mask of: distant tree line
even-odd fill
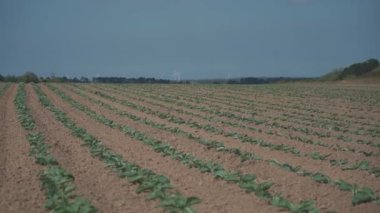
[[[52,76],[50,77],[38,77],[35,73],[31,72],[27,72],[20,76],[11,75],[3,76],[0,73],[0,82],[21,82],[28,83],[32,82],[36,83],[41,82],[69,82],[82,83],[86,83],[91,82],[88,78],[84,77],[79,78],[73,77],[75,78],[59,77]]]
[[[299,78],[281,77],[264,77],[260,78],[254,77],[243,77],[245,78],[235,79],[231,79],[226,82],[229,84],[262,84],[277,83],[282,82],[301,81],[311,81],[315,79],[311,78]]]
[[[376,59],[369,59],[369,60],[362,62],[353,64],[347,67],[333,70],[333,71],[321,77],[321,80],[330,81],[342,80],[347,79],[354,79],[362,77],[374,77],[378,76],[375,70],[379,69],[380,65],[379,61]]]
[[[12,75],[2,76],[0,73],[0,81],[5,82],[23,82],[27,83],[31,82],[38,83],[39,81],[39,79],[37,75],[32,72],[27,72],[20,76],[16,76]]]
[[[94,83],[156,83],[167,84],[172,82],[169,80],[160,79],[150,78],[138,77],[140,78],[134,78],[116,77],[94,77],[93,80]]]
[[[163,84],[174,83],[189,83],[188,81],[184,81],[176,82],[168,80],[151,78],[146,78],[142,77],[136,78],[114,77],[93,77],[91,81],[88,77],[81,77],[79,78],[75,77],[73,78],[52,76],[48,77],[38,77],[35,73],[31,72],[27,72],[20,76],[11,75],[5,76],[0,75],[0,81],[5,82],[23,82],[27,83],[32,82],[36,83],[41,82],[56,82],[63,83],[67,82],[80,83],[87,83],[91,82],[100,83],[159,83]]]
[[[44,78],[42,77],[40,78],[41,82],[56,82],[63,83],[67,82],[80,83],[87,83],[92,82],[86,77],[82,77],[78,78],[76,77],[72,78],[64,77],[58,77],[52,76],[54,77],[48,77]]]
[[[342,79],[347,76],[361,76],[373,70],[379,66],[379,61],[376,59],[370,59],[366,61],[361,63],[357,63],[353,64],[346,68],[344,68],[340,77]]]

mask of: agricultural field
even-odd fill
[[[0,194],[0,212],[237,212],[380,212],[380,85],[315,83],[277,84],[246,86],[242,85],[180,84],[81,84],[57,83],[21,84],[1,83],[0,88]]]

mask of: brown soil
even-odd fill
[[[148,97],[139,94],[157,94],[167,91],[171,98],[177,98],[193,105],[201,105],[238,114],[250,107],[242,100],[257,101],[260,117],[272,120],[283,112],[294,112],[295,126],[305,126],[313,121],[304,121],[299,113],[308,113],[306,108],[322,110],[309,114],[328,116],[332,116],[340,122],[355,121],[349,128],[374,128],[378,121],[371,121],[369,117],[378,115],[380,108],[369,104],[361,106],[356,102],[341,98],[328,99],[313,92],[317,85],[303,86],[311,90],[301,94],[310,94],[304,98],[285,90],[254,90],[250,87],[175,85],[129,85],[125,87],[112,85],[89,85],[79,85],[91,90],[99,90],[120,99],[124,99],[160,112],[168,112],[186,120],[192,120],[204,125],[209,124],[227,131],[238,132],[276,144],[285,144],[297,147],[303,154],[315,151],[332,154],[329,159],[348,159],[351,163],[358,160],[369,160],[374,167],[380,165],[380,158],[366,157],[360,153],[342,152],[334,149],[305,144],[286,138],[290,134],[304,136],[306,134],[279,129],[273,129],[264,125],[251,125],[264,131],[273,130],[280,134],[278,136],[255,132],[242,128],[207,121],[202,116],[215,116],[196,109],[191,109]],[[173,186],[172,192],[178,192],[186,196],[198,196],[203,202],[192,207],[199,212],[280,212],[285,210],[273,206],[253,194],[248,194],[235,184],[216,179],[210,173],[201,173],[197,168],[189,168],[178,161],[157,153],[149,146],[126,135],[118,129],[113,129],[96,121],[63,100],[45,85],[38,85],[45,92],[52,103],[63,111],[80,126],[99,139],[106,146],[125,160],[133,163],[169,178]],[[75,177],[75,194],[88,200],[102,212],[163,212],[156,201],[147,200],[148,193],[135,193],[137,186],[129,183],[126,178],[121,178],[96,157],[92,157],[88,147],[81,145],[82,141],[74,136],[62,123],[56,120],[52,112],[42,106],[31,85],[27,85],[27,103],[36,122],[35,130],[43,132],[51,154],[59,161],[60,165]],[[269,189],[273,195],[280,194],[291,201],[314,200],[318,208],[323,212],[331,211],[342,212],[380,212],[380,206],[372,202],[354,206],[351,204],[352,192],[342,191],[333,185],[316,183],[309,177],[303,177],[276,167],[264,161],[251,161],[241,162],[238,156],[207,148],[193,140],[183,136],[170,133],[121,116],[76,94],[77,88],[70,85],[54,84],[73,98],[96,112],[120,124],[128,125],[152,138],[166,142],[181,151],[206,161],[212,160],[229,170],[256,174],[258,182],[271,181],[275,184]],[[13,101],[17,89],[17,85],[12,85],[0,99],[0,187],[0,212],[48,212],[44,207],[45,198],[37,175],[44,168],[33,162],[33,158],[29,157],[29,144],[25,137],[27,133],[19,124]],[[148,113],[141,112],[121,104],[115,103],[92,93],[82,90],[85,95],[109,104],[118,109],[169,127],[176,127],[183,131],[199,136],[204,139],[221,141],[228,148],[235,148],[256,154],[266,160],[273,159],[314,172],[321,172],[335,180],[340,179],[357,185],[370,187],[380,195],[380,179],[361,170],[343,171],[337,167],[331,166],[328,161],[316,161],[306,157],[297,157],[291,154],[273,150],[242,142],[238,139],[215,134],[185,125],[181,125]],[[319,139],[323,142],[378,153],[380,149],[358,144],[347,144],[332,137],[327,139]],[[176,112],[172,108],[178,108],[201,116],[192,116]],[[198,97],[204,98],[203,103],[196,103],[190,99]],[[237,101],[232,101],[225,94],[238,97]],[[236,121],[231,118],[216,116],[226,121]],[[271,108],[272,104],[275,108],[284,105],[284,111]],[[296,103],[305,109],[292,109]],[[350,112],[356,116],[345,118]],[[353,138],[367,139],[365,135]],[[283,125],[289,122],[277,120]],[[309,127],[315,130],[323,131],[323,129]],[[319,140],[316,136],[311,136],[315,140]],[[375,141],[379,138],[369,138]],[[367,115],[364,110],[370,111]]]
[[[318,114],[328,115],[335,114],[340,116],[346,118],[350,108],[360,106],[360,103],[355,103],[337,99],[335,100],[322,97],[316,97],[313,95],[301,98],[292,96],[288,94],[261,94],[257,95],[253,98],[250,91],[243,91],[227,91],[228,94],[246,100],[257,102],[260,104],[273,103],[279,106],[282,106],[286,109],[288,109],[296,103],[302,106],[306,106],[310,109],[316,109],[321,112]],[[361,112],[357,111],[355,115],[351,115],[353,119],[357,119],[362,120],[361,116],[362,117],[370,118],[365,111]],[[371,107],[361,106],[361,108],[364,108],[371,112]],[[216,91],[216,95],[223,95]]]
[[[227,138],[221,135],[213,135],[203,130],[195,130],[192,128],[182,125],[175,124],[167,122],[154,116],[148,115],[122,105],[114,103],[113,105],[123,110],[127,111],[136,115],[143,118],[147,118],[154,121],[158,123],[163,123],[166,125],[173,127],[177,127],[187,132],[201,136],[203,138],[210,140],[217,140],[223,142],[226,146],[240,148],[241,150],[256,153],[265,159],[275,159],[281,161],[279,162],[288,163],[294,166],[301,166],[305,169],[309,171],[319,171],[329,176],[335,180],[342,179],[351,183],[356,183],[359,185],[372,187],[378,191],[376,192],[380,192],[380,186],[378,183],[378,179],[372,175],[368,175],[368,173],[364,171],[343,171],[336,167],[332,167],[328,162],[324,161],[316,161],[306,157],[296,157],[290,154],[284,153],[280,151],[272,150],[253,145],[242,143],[238,139]],[[97,97],[101,100],[109,104],[112,104],[112,102],[102,98]],[[88,96],[92,96],[92,94],[87,94]]]
[[[169,112],[174,115],[182,118],[186,120],[190,119],[198,122],[205,125],[207,124],[230,131],[242,133],[252,137],[261,138],[265,137],[269,138],[270,142],[275,143],[282,143],[287,141],[291,144],[302,150],[309,147],[309,150],[303,150],[306,152],[310,152],[310,148],[313,151],[318,151],[318,152],[327,154],[332,151],[334,152],[342,152],[342,151],[332,148],[319,147],[311,144],[306,144],[299,141],[293,140],[291,141],[283,137],[285,137],[290,135],[295,136],[299,136],[310,139],[314,141],[320,141],[326,144],[330,145],[332,144],[342,148],[346,148],[355,149],[359,153],[359,151],[371,152],[380,153],[380,148],[372,147],[367,145],[338,141],[332,137],[328,138],[318,138],[317,136],[307,135],[300,132],[296,132],[291,130],[285,130],[278,128],[273,129],[269,126],[257,125],[252,124],[248,125],[239,121],[233,120],[236,123],[247,126],[261,129],[264,133],[253,132],[249,130],[225,125],[218,122],[210,122],[200,118],[181,114],[174,111],[170,111],[170,108],[173,107],[173,104],[166,104],[162,102],[157,103],[158,102],[150,100],[142,102],[133,100],[134,103],[142,105],[148,107],[157,111],[165,112]],[[190,112],[204,116],[207,116],[207,113],[189,109],[183,107],[175,106],[175,108]],[[362,159],[367,157],[362,154],[355,154],[349,152],[345,152],[350,156],[346,157],[354,162],[356,158],[351,156],[357,155],[357,158]],[[295,125],[288,122],[276,121],[278,123],[282,125],[290,125],[294,127],[302,127],[304,126]],[[270,130],[276,132],[282,136],[270,135],[266,134],[265,132]],[[373,138],[361,136],[360,139],[367,140],[373,140]],[[232,121],[225,117],[221,119],[224,121]],[[357,139],[360,137],[355,136],[353,140]],[[156,102],[157,104],[153,104],[152,102]],[[232,112],[235,114],[240,114],[238,113]],[[314,150],[315,148],[320,150]],[[331,158],[335,158],[332,155]],[[378,159],[372,159],[375,161]],[[315,128],[312,129],[316,130]]]
[[[362,154],[349,152],[344,152],[319,146],[304,143],[297,141],[290,140],[283,137],[279,137],[274,135],[267,135],[263,133],[251,132],[247,130],[231,127],[227,127],[221,124],[217,124],[187,115],[182,114],[172,111],[170,113],[185,120],[192,120],[204,125],[209,124],[223,129],[229,132],[234,131],[245,134],[251,137],[255,138],[259,138],[271,143],[276,144],[286,144],[295,147],[304,153],[318,152],[325,155],[330,153],[329,159],[346,159],[352,164],[360,160],[368,160],[373,165],[378,165],[380,161],[379,157],[364,157]],[[210,134],[203,130],[195,130],[184,125],[179,125],[171,123],[169,125],[181,128],[188,132],[191,132],[195,134],[204,134],[208,137],[216,138],[220,138],[231,140],[231,138],[227,138],[223,136]],[[137,101],[128,100],[140,105],[147,107],[156,111],[164,112],[168,112],[168,108],[163,110],[159,107]],[[128,111],[141,116],[145,116],[145,114],[132,109],[128,108]],[[123,96],[113,94],[111,95],[122,100],[123,100]],[[164,122],[167,124],[169,123],[158,118],[153,120],[160,122]],[[363,145],[368,149],[361,149],[359,150],[371,151],[375,151],[368,148],[368,146]],[[363,173],[363,174],[368,176],[368,171],[358,171]],[[109,104],[113,102],[101,99]],[[321,164],[330,164],[325,161]],[[200,114],[206,114],[203,112],[197,112]],[[93,95],[87,93],[89,96]],[[125,109],[127,107],[121,106]],[[264,129],[265,131],[270,129]],[[238,142],[240,140],[234,140]],[[151,119],[152,116],[148,117]]]
[[[69,172],[75,177],[76,193],[82,197],[87,199],[102,212],[162,212],[161,208],[155,208],[159,203],[146,200],[146,194],[137,194],[135,191],[137,187],[128,183],[127,179],[121,179],[114,173],[102,162],[96,158],[92,157],[87,147],[81,145],[81,140],[71,135],[70,131],[59,122],[49,110],[44,108],[38,101],[38,98],[31,87],[27,85],[27,101],[35,120],[37,129],[44,132],[46,143],[52,147],[49,150],[57,160],[63,168]]]
[[[204,106],[208,107],[221,109],[223,111],[227,111],[232,112],[237,115],[240,115],[244,117],[248,116],[243,113],[236,111],[237,107],[231,107],[230,102],[228,105],[224,102],[219,101],[215,101],[215,95],[211,96],[213,97],[208,97],[200,96],[201,98],[205,98],[205,101],[200,103],[195,103],[187,99],[186,97],[183,101],[200,106]],[[281,112],[276,110],[268,110],[268,105],[263,107],[267,110],[264,113],[260,111],[256,117],[257,119],[272,120],[278,116],[280,116]],[[277,120],[276,122],[287,125],[290,125],[294,127],[305,127],[306,124],[311,125],[310,121],[306,122],[301,118],[298,118],[298,115],[287,122]],[[344,133],[345,136],[349,136],[354,139],[374,140],[370,137],[359,136],[349,133]],[[321,128],[317,128],[313,127],[313,131],[324,132],[328,132],[328,130]],[[248,109],[245,103],[238,105],[238,109],[243,110]],[[342,134],[342,132],[331,130],[334,135],[338,135]],[[291,104],[287,102],[283,102],[280,106],[286,106]],[[189,97],[199,97],[199,95],[195,96],[188,92]],[[181,96],[177,93],[173,94],[170,96]],[[355,126],[354,130],[362,126],[358,125],[360,126]],[[167,106],[171,106],[174,104],[163,103],[169,105]],[[136,96],[141,97],[133,93],[132,96]],[[339,143],[343,144],[345,142],[337,141]],[[186,111],[193,111],[190,109],[186,109]],[[148,100],[154,102],[157,100]],[[291,112],[299,112],[294,110]],[[256,111],[256,106],[253,110]],[[131,91],[127,94],[130,95]],[[299,135],[300,133],[295,132]],[[183,107],[178,107],[183,109]],[[293,122],[293,120],[297,122]],[[321,140],[325,140],[324,138]]]
[[[30,147],[26,137],[27,132],[23,128],[18,121],[17,114],[13,101],[17,90],[17,85],[12,85],[10,89],[1,97],[0,106],[0,158],[1,162],[0,167],[0,212],[48,212],[44,207],[45,199],[44,194],[41,190],[39,178],[39,173],[43,168],[34,162],[33,158],[29,156]]]
[[[126,136],[117,130],[109,128],[90,119],[84,114],[72,109],[68,104],[64,102],[51,91],[44,86],[42,88],[52,102],[63,110],[81,126],[87,130],[90,134],[94,135],[98,138],[108,147],[115,152],[121,155],[125,160],[136,163],[142,167],[150,169],[154,172],[168,176],[176,190],[187,196],[196,196],[201,198],[202,202],[194,207],[200,212],[252,212],[252,209],[258,209],[259,212],[276,212],[280,209],[267,205],[265,201],[261,200],[252,194],[247,194],[236,185],[227,183],[221,180],[217,180],[211,175],[205,174],[196,169],[191,169],[170,158],[162,156],[140,142]]]
[[[354,144],[356,143],[349,144],[345,142],[341,141],[337,141],[336,138],[319,138],[316,136],[310,135],[306,135],[301,132],[296,132],[292,130],[284,130],[280,128],[273,128],[263,125],[259,125],[249,124],[245,122],[240,122],[233,119],[232,120],[224,117],[222,120],[228,121],[229,120],[246,125],[263,129],[264,131],[269,130],[280,132],[290,133],[293,135],[298,135],[305,136],[314,140],[320,140],[329,144],[333,143],[343,147],[353,148],[357,149],[359,147],[357,145],[361,146],[361,150],[368,152],[376,148],[361,144]],[[142,98],[146,101],[136,101],[137,95],[130,92],[127,93],[129,94],[123,93],[123,95],[128,95],[128,99],[130,96],[135,102],[143,105],[147,104],[156,109],[163,110],[162,106],[169,107],[173,107],[173,104],[167,103],[164,101],[160,101],[147,98]],[[208,101],[201,103],[197,104],[193,102],[189,101],[184,101],[192,104],[210,106],[219,108],[224,111],[231,112],[237,115],[240,115],[244,117],[248,117],[243,113],[239,112],[235,110],[228,105],[224,104],[217,103],[213,99],[207,98]],[[288,125],[292,126],[296,128],[305,127],[306,124],[310,125],[311,122],[304,122],[302,118],[298,118],[296,117],[295,122],[288,122],[277,120],[276,122],[283,125]],[[259,113],[259,116],[255,116],[256,118],[266,120],[275,119],[275,115],[279,113],[274,110],[269,110],[265,113]],[[360,136],[354,135],[350,133],[345,133],[344,136],[349,136],[355,141],[356,139],[369,140],[374,140],[374,138],[364,136]],[[178,108],[188,112],[192,112],[192,113],[205,115],[208,114],[199,110],[184,108],[186,107],[175,106],[175,108]],[[313,131],[324,132],[330,132],[327,130],[322,128],[318,128],[312,127]],[[112,94],[120,94],[123,92],[112,90],[108,90],[108,92],[112,92]],[[333,135],[338,135],[342,134],[342,132],[332,131]],[[213,125],[218,126],[224,126],[218,123],[214,123]],[[245,107],[241,105],[238,109],[245,109]],[[191,96],[191,93],[190,93],[185,96]],[[158,103],[160,107],[159,106],[153,103]],[[310,126],[306,127],[311,128]],[[300,123],[298,122],[303,121]]]
[[[178,89],[164,90],[165,94],[176,95],[182,97],[183,93],[187,96],[195,96],[204,98],[205,97],[209,98],[211,94],[211,99],[216,98],[225,98],[226,95],[232,96],[240,100],[233,103],[242,101],[243,99],[245,103],[250,101],[255,104],[255,108],[258,107],[266,112],[277,113],[269,108],[273,103],[276,107],[280,107],[283,110],[298,111],[290,107],[297,103],[296,106],[307,106],[307,108],[314,109],[321,111],[317,116],[324,114],[332,116],[340,115],[342,118],[347,119],[347,115],[352,116],[349,120],[356,121],[357,119],[362,120],[362,116],[369,118],[368,113],[372,111],[372,107],[368,107],[355,103],[345,101],[322,98],[313,96],[304,98],[292,97],[287,94],[286,95],[265,93],[265,91],[258,92],[241,90],[237,91],[231,89],[233,88],[223,89],[219,88],[206,90],[207,91],[198,90],[194,92],[194,88],[187,88],[187,90],[182,90]],[[359,105],[361,109],[367,109],[360,112],[357,117],[357,114],[352,115],[350,109],[354,108],[358,108]],[[141,92],[141,88],[128,88],[128,91],[137,91]],[[151,94],[161,90],[156,90],[147,91]],[[378,113],[373,114],[378,116]],[[306,113],[310,115],[310,112]]]
[[[323,210],[332,210],[340,212],[360,212],[364,206],[359,209],[351,207],[351,193],[340,191],[335,187],[324,184],[319,184],[311,180],[310,177],[300,177],[295,174],[284,171],[276,167],[268,166],[268,163],[262,162],[254,162],[241,163],[239,158],[233,155],[227,154],[223,154],[214,150],[209,150],[200,145],[195,142],[183,137],[181,137],[162,131],[153,128],[121,117],[103,108],[93,104],[85,100],[80,100],[80,97],[67,90],[64,90],[68,95],[100,114],[118,123],[130,126],[137,130],[145,133],[151,137],[155,138],[170,144],[177,149],[186,153],[191,153],[201,159],[208,159],[219,163],[225,167],[226,169],[256,174],[259,180],[268,180],[277,183],[270,190],[272,194],[281,194],[290,200],[298,202],[306,199],[315,200],[318,207]],[[366,208],[371,209],[376,208],[375,204],[369,204]],[[340,200],[333,199],[340,196]],[[321,193],[325,196],[320,197]],[[308,190],[304,189],[306,185]]]
[[[300,165],[304,168],[310,171],[319,171],[329,176],[335,180],[340,179],[353,183],[356,183],[363,186],[369,186],[375,188],[379,192],[380,186],[378,183],[378,179],[372,175],[368,175],[368,173],[364,171],[342,171],[337,167],[333,167],[327,162],[316,161],[306,157],[296,157],[289,154],[283,153],[279,151],[272,151],[261,147],[255,146],[248,144],[244,144],[237,140],[218,135],[212,135],[202,130],[195,130],[191,128],[181,125],[166,122],[158,118],[153,117],[129,108],[119,104],[114,104],[114,106],[120,107],[120,108],[144,118],[146,117],[158,123],[163,123],[169,126],[177,127],[183,130],[200,136],[206,139],[212,140],[216,140],[224,142],[226,146],[235,147],[239,148],[242,150],[257,153],[265,159],[275,159],[280,161],[284,163],[289,163],[292,165],[296,166]],[[103,101],[110,104],[111,102],[101,98],[98,98]],[[90,96],[92,94],[87,94]]]

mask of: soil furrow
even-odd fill
[[[319,184],[315,182],[308,177],[303,178],[295,174],[284,171],[276,167],[269,166],[267,162],[251,162],[241,163],[239,158],[230,154],[222,154],[214,150],[210,150],[206,149],[200,145],[193,142],[186,138],[181,137],[146,126],[121,117],[103,108],[93,104],[85,100],[80,100],[81,98],[65,89],[64,92],[80,103],[84,104],[92,110],[116,122],[130,126],[139,131],[146,133],[152,137],[168,143],[180,150],[187,153],[191,153],[196,156],[202,159],[208,159],[222,164],[225,168],[246,173],[253,173],[257,175],[259,179],[272,181],[276,184],[270,189],[273,194],[281,193],[285,198],[298,202],[305,199],[311,199],[316,201],[318,207],[323,210],[332,210],[340,212],[359,212],[364,208],[369,210],[379,208],[374,204],[368,204],[365,206],[352,207],[351,202],[351,192],[344,192],[330,185]],[[339,201],[333,199],[336,197],[341,197]],[[325,195],[319,198],[320,193]]]
[[[18,122],[16,110],[13,102],[17,89],[17,85],[12,85],[1,98],[0,105],[0,128],[1,136],[0,140],[1,158],[0,192],[1,196],[0,203],[0,212],[48,212],[44,207],[45,200],[44,195],[40,188],[39,173],[42,169],[42,167],[34,162],[33,158],[29,156],[30,147],[26,137],[26,132]]]
[[[375,177],[367,175],[366,173],[354,171],[341,171],[339,168],[330,166],[328,163],[320,161],[315,161],[311,159],[304,157],[296,157],[279,151],[273,150],[269,150],[258,146],[254,146],[246,143],[241,143],[235,139],[227,138],[221,135],[213,135],[203,130],[195,130],[189,127],[182,125],[170,123],[166,121],[151,115],[146,114],[117,103],[114,103],[106,99],[96,96],[87,92],[86,95],[96,98],[108,104],[110,104],[122,110],[127,111],[136,115],[142,118],[146,118],[153,121],[157,123],[162,123],[168,126],[177,127],[185,131],[193,134],[198,135],[208,140],[217,140],[223,142],[226,146],[231,147],[236,147],[244,151],[256,153],[263,157],[270,156],[269,160],[270,159],[275,159],[281,162],[286,162],[292,165],[296,166],[300,165],[301,166],[309,171],[319,171],[329,176],[334,179],[342,179],[348,181],[352,183],[356,183],[360,185],[374,187],[379,193],[380,187]]]
[[[55,119],[51,112],[41,106],[36,95],[30,85],[27,88],[27,102],[35,119],[37,130],[44,132],[46,143],[51,146],[49,150],[61,165],[75,177],[76,193],[90,200],[92,204],[98,208],[100,212],[162,212],[162,209],[156,208],[157,202],[150,202],[146,200],[146,195],[142,194],[138,194],[134,191],[138,188],[134,185],[129,184],[127,180],[119,178],[116,174],[111,172],[103,162],[93,157],[87,148],[81,145],[81,141],[70,134],[70,131],[57,121]]]
[[[317,100],[315,100],[310,103],[306,102],[305,98],[293,100],[288,96],[278,96],[271,97],[272,94],[267,94],[263,90],[252,92],[249,94],[245,94],[241,95],[240,90],[236,92],[236,88],[230,87],[226,89],[218,88],[207,88],[209,89],[203,92],[210,95],[213,97],[218,97],[222,99],[229,98],[229,99],[233,98],[234,101],[239,102],[244,101],[246,104],[248,100],[256,105],[254,106],[264,107],[265,110],[267,110],[273,106],[282,108],[280,110],[295,110],[295,109],[307,112],[309,115],[311,111],[317,111],[319,116],[326,113],[330,115],[325,115],[331,117],[331,113],[335,117],[342,112],[343,107],[337,107],[339,110],[335,112],[321,111],[323,109],[332,105],[333,104],[327,104],[314,109],[317,102]],[[144,90],[146,92],[154,94],[158,91],[165,91],[165,94],[178,94],[188,96],[189,95],[194,94],[194,90],[198,91],[202,91],[201,89],[193,88],[187,90],[179,87],[175,89],[157,89]],[[141,86],[135,85],[129,88],[130,91],[142,92]],[[350,121],[357,122],[358,118],[365,119],[362,117],[354,118],[345,116],[346,114],[341,115],[345,119],[354,119]],[[299,109],[300,106],[309,106],[303,109]],[[327,100],[318,100],[325,103]],[[303,103],[298,105],[294,105],[294,103]],[[203,97],[202,93],[196,94]],[[346,103],[345,107],[350,103]],[[369,116],[364,113],[363,115]],[[352,115],[351,111],[350,113],[351,117]]]
[[[335,141],[344,133],[341,131],[334,131],[334,129],[328,130],[314,126],[311,133],[305,134],[299,129],[303,129],[306,127],[311,131],[311,125],[306,126],[303,122],[305,120],[301,118],[293,122],[287,118],[285,119],[290,121],[282,121],[281,119],[273,118],[273,114],[278,116],[282,113],[275,111],[271,111],[268,113],[259,113],[254,117],[259,120],[263,120],[267,121],[265,125],[261,125],[257,126],[252,123],[243,122],[246,124],[244,125],[249,125],[253,127],[257,127],[266,129],[276,127],[277,131],[284,131],[284,129],[271,124],[274,122],[278,125],[287,127],[288,126],[293,128],[289,128],[284,132],[287,134],[291,133],[292,135],[295,134],[304,135],[311,139],[317,140],[321,140],[327,143],[336,143],[341,145],[339,146],[348,146],[348,148],[358,146],[362,146],[362,144],[347,143],[342,141]],[[186,94],[179,94],[174,96],[169,96],[165,93],[165,98],[163,101],[158,95],[154,97],[155,96],[154,92],[147,95],[147,94],[136,93],[134,94],[129,92],[127,96],[132,97],[136,96],[140,99],[142,95],[151,101],[153,96],[154,100],[160,101],[161,104],[166,104],[170,106],[176,105],[176,109],[177,108],[185,109],[184,108],[175,103],[167,103],[167,100],[174,102],[181,100],[186,103],[194,105],[194,101],[187,98],[180,97]],[[240,116],[244,118],[249,117],[250,113],[240,111],[244,111],[245,107],[238,107],[239,111],[235,109],[228,107],[227,108],[222,104],[224,107],[220,108],[221,104],[215,104],[215,101],[210,100],[205,102],[195,103],[198,107],[202,106],[211,107],[210,109],[214,109],[216,107],[220,110]],[[362,140],[367,141],[372,141],[377,139],[368,135],[357,135],[353,133],[347,132],[345,129],[344,136],[346,137],[350,137],[352,141]],[[189,107],[185,107],[187,111],[194,112],[192,113],[209,114],[206,112],[188,108]],[[318,138],[317,135],[325,135],[330,134],[329,138]],[[124,90],[116,91],[115,90],[111,92],[121,92]],[[366,147],[369,149],[373,149],[373,147]],[[112,87],[116,90],[118,88]],[[213,103],[212,106],[209,104]],[[188,104],[184,104],[187,106]]]
[[[205,174],[195,169],[191,169],[169,158],[160,155],[141,143],[124,135],[124,134],[116,130],[95,122],[82,113],[76,111],[58,97],[44,86],[41,87],[55,105],[60,107],[64,111],[79,124],[91,133],[99,138],[104,144],[127,160],[136,163],[157,173],[160,173],[168,177],[176,188],[183,194],[188,195],[194,195],[201,198],[202,202],[194,207],[201,212],[208,212],[212,211],[225,212],[250,212],[255,208],[259,209],[263,212],[271,212],[278,211],[279,209],[268,205],[265,201],[259,199],[252,194],[247,194],[241,190],[238,186],[226,183],[223,181],[214,179],[212,175]]]
[[[243,133],[254,138],[259,138],[264,140],[273,144],[286,144],[296,148],[305,154],[310,154],[314,152],[322,153],[322,154],[326,155],[330,154],[328,160],[331,159],[335,160],[346,159],[352,164],[355,162],[363,159],[362,155],[348,152],[338,152],[335,150],[328,150],[324,147],[314,146],[310,146],[309,144],[305,144],[281,138],[276,138],[276,136],[268,136],[258,133],[254,133],[247,131]],[[175,116],[186,120],[197,121],[198,123],[203,124],[201,120],[174,112],[170,112],[171,115],[177,115]],[[156,111],[161,112],[166,112],[165,110],[163,111],[158,107],[154,106],[140,104],[137,102],[131,101],[145,107],[152,108]],[[375,157],[368,157],[370,163],[371,161],[373,166],[378,165],[379,159]],[[221,137],[219,136],[226,137],[215,132],[214,137]],[[120,100],[125,100],[117,95],[112,95]],[[223,131],[231,132],[229,128],[224,128]],[[206,125],[207,124],[213,126],[213,124],[207,121]],[[369,173],[366,171],[359,171],[367,174]],[[323,163],[328,164],[328,161],[323,161]],[[194,130],[197,132],[194,134],[199,134],[198,130]],[[200,132],[204,132],[203,130],[199,130]],[[185,125],[180,125],[183,126]],[[205,133],[208,134],[210,133]]]
[[[293,132],[293,128],[303,129],[305,126],[295,125],[292,123],[275,120],[277,121],[272,121],[265,125],[254,125],[253,123],[249,124],[244,124],[240,121],[234,121],[235,124],[243,125],[244,129],[248,127],[258,128],[262,130],[264,135],[268,136],[267,132],[277,132],[272,134],[268,137],[273,137],[273,135],[278,134],[283,135],[280,137],[301,137],[305,140],[320,141],[327,145],[335,145],[340,148],[336,151],[346,148],[349,150],[354,150],[358,153],[363,152],[363,151],[367,153],[371,152],[380,153],[380,148],[375,147],[362,144],[344,142],[336,139],[343,133],[339,132],[338,134],[327,137],[320,138],[314,135],[317,132],[313,133],[305,134],[299,130]],[[160,100],[156,98],[153,99],[148,97],[141,100],[141,96],[128,94],[128,98],[131,98],[135,101],[146,106],[151,105],[149,106],[155,107],[162,106],[167,109],[171,109],[175,105],[175,109],[187,112],[197,116],[206,117],[210,115],[208,113],[197,110],[179,106],[173,103],[168,103],[164,100]],[[370,141],[375,139],[369,136],[355,136],[349,138],[354,142],[358,140],[365,141]],[[219,122],[213,122],[213,126],[214,125],[221,128],[225,128],[225,123],[220,123],[220,121],[228,122],[231,120],[224,118],[218,117]],[[272,130],[276,125],[280,125],[285,127],[288,129],[278,128],[277,126],[276,130]],[[229,124],[228,128],[234,129],[238,128],[230,125]],[[351,135],[345,133],[344,135],[345,139]],[[239,131],[242,131],[242,127],[238,127]],[[115,95],[116,91],[113,91],[113,95]],[[306,127],[310,130],[310,125]],[[245,115],[237,114],[242,116],[247,117]],[[270,124],[274,122],[274,125]]]

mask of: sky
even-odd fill
[[[0,75],[19,75],[27,71],[32,71],[40,76],[56,76],[79,77],[113,76],[130,77],[150,77],[172,79],[179,75],[184,79],[226,78],[276,76],[299,77],[313,77],[322,75],[334,69],[372,58],[380,59],[380,0],[179,0],[32,0],[0,0]]]

